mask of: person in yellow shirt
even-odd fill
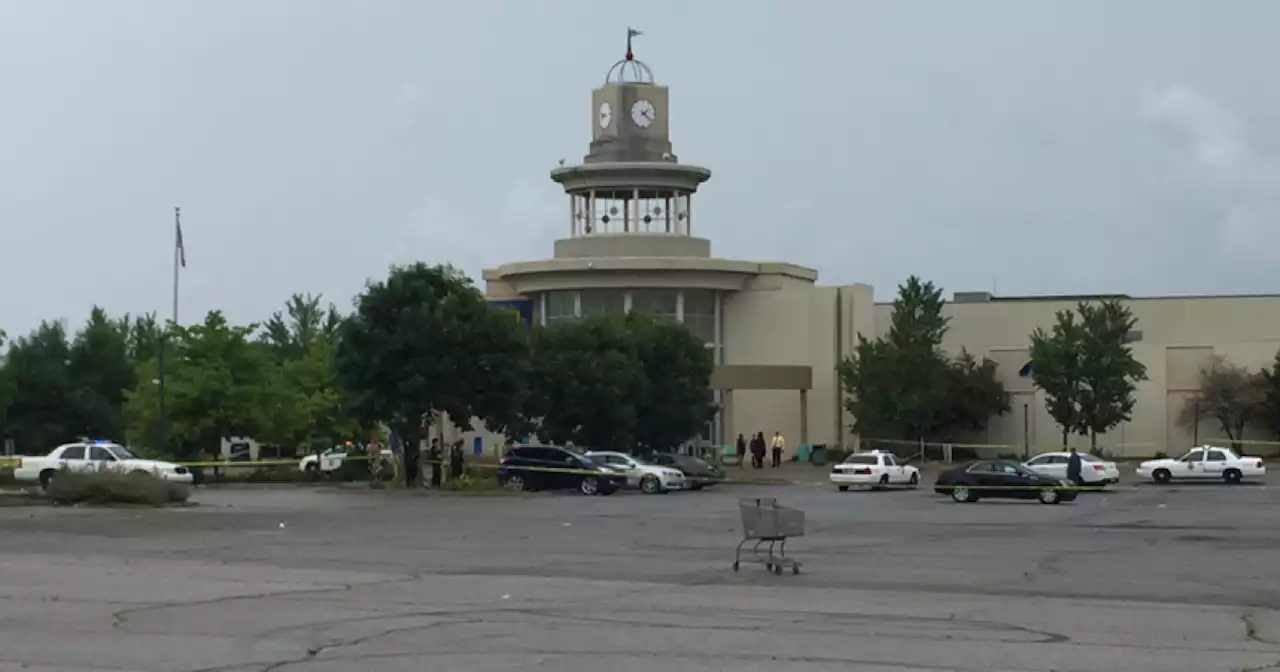
[[[777,430],[771,440],[771,449],[772,467],[776,468],[780,467],[782,455],[785,448],[785,439]]]

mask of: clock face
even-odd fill
[[[599,124],[602,129],[607,128],[612,124],[612,110],[611,106],[608,102],[604,102],[599,106],[598,120]]]
[[[652,104],[646,100],[638,100],[633,105],[631,109],[631,115],[633,120],[636,125],[642,128],[647,128],[656,120],[656,110]]]

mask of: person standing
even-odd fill
[[[766,450],[765,442],[763,437],[763,433],[759,432],[751,439],[751,448],[753,467],[757,469],[763,468],[764,459]]]
[[[1082,477],[1082,459],[1075,447],[1071,447],[1069,453],[1067,465],[1067,479],[1074,484],[1078,486],[1083,484]]]
[[[442,452],[439,438],[432,438],[428,459],[431,467],[431,487],[438,488],[441,486],[442,478]]]
[[[735,446],[737,455],[739,460],[739,466],[745,468],[747,455],[747,443],[742,434],[740,433],[737,437]]]
[[[776,468],[780,467],[782,455],[785,448],[785,438],[776,430],[771,443],[772,468]]]

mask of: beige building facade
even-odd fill
[[[669,91],[654,82],[651,71],[628,52],[592,95],[592,142],[581,164],[559,167],[549,176],[566,190],[565,237],[551,243],[550,259],[512,262],[483,272],[489,299],[517,308],[533,323],[550,325],[602,313],[644,312],[681,322],[706,343],[717,367],[712,382],[721,412],[692,444],[725,445],[741,434],[783,432],[792,447],[802,443],[851,448],[859,439],[851,434],[852,419],[844,410],[835,366],[852,352],[860,334],[873,338],[888,329],[890,306],[875,303],[871,285],[821,286],[816,270],[788,262],[733,260],[714,257],[710,240],[696,236],[705,213],[694,208],[698,189],[712,177],[710,169],[678,162],[668,135]],[[1122,454],[1141,455],[1174,451],[1190,443],[1190,430],[1175,423],[1181,406],[1194,390],[1198,370],[1215,353],[1252,368],[1271,361],[1280,345],[1280,296],[1128,299],[1139,320],[1133,349],[1148,370],[1133,420],[1100,440]],[[1044,410],[1044,399],[1019,372],[1026,365],[1029,334],[1038,326],[1050,327],[1056,310],[1075,307],[1077,298],[1010,298],[965,292],[946,306],[952,323],[944,348],[994,359],[1011,397],[1012,413],[995,419],[984,436],[941,438],[987,444],[996,452],[1059,444],[1059,431]],[[490,451],[500,449],[503,438],[481,431],[464,434],[447,428],[444,432]],[[1217,436],[1216,428],[1204,428],[1201,437]]]

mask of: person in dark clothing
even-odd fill
[[[451,480],[456,480],[462,477],[464,469],[463,447],[464,443],[462,440],[457,440],[452,446],[450,453],[450,476]]]
[[[763,468],[766,451],[766,446],[762,431],[752,438],[751,450],[753,459],[753,467],[757,469]]]
[[[1082,459],[1074,446],[1070,450],[1067,465],[1067,479],[1077,485],[1082,485]]]
[[[737,438],[736,443],[736,450],[739,461],[739,467],[746,467],[747,448],[747,443],[742,434],[740,433]]]
[[[431,442],[428,454],[428,460],[430,464],[431,471],[430,484],[432,488],[439,488],[441,484],[443,471],[442,466],[442,460],[443,454],[439,439],[435,438]]]
[[[406,488],[415,488],[418,482],[420,463],[420,447],[417,440],[404,441],[403,448],[403,454],[405,470],[404,476]]]

